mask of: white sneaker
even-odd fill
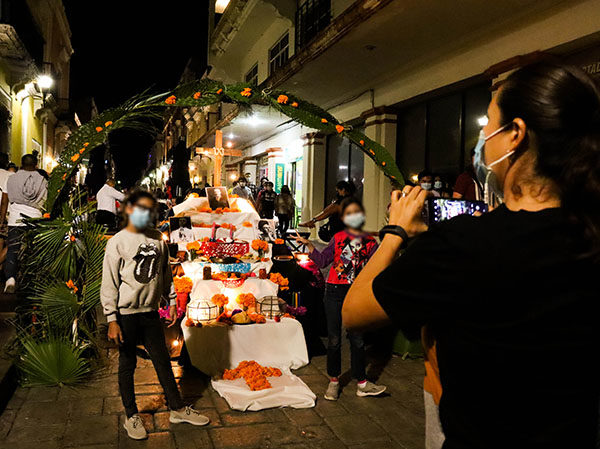
[[[16,288],[16,281],[14,277],[12,277],[7,280],[6,281],[5,286],[4,293],[8,293],[11,294],[15,292]]]
[[[171,410],[169,420],[172,423],[187,423],[198,426],[202,426],[206,425],[210,422],[209,418],[201,414],[190,406],[186,406],[185,408],[180,411]]]
[[[334,382],[330,381],[327,389],[323,397],[327,400],[334,401],[338,400],[340,387],[339,382]]]
[[[357,384],[357,390],[356,394],[360,397],[373,396],[377,396],[381,394],[385,391],[387,387],[378,385],[368,381],[363,384]]]
[[[142,440],[147,438],[147,433],[144,427],[143,422],[141,418],[138,414],[134,414],[133,416],[125,420],[124,427],[129,437],[135,440]]]

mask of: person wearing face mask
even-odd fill
[[[326,400],[337,400],[339,396],[339,377],[341,373],[341,348],[342,330],[341,313],[343,301],[350,286],[360,271],[377,248],[377,244],[374,238],[362,230],[365,222],[365,215],[363,206],[357,199],[347,198],[341,202],[341,217],[346,229],[335,234],[323,251],[318,251],[310,241],[299,236],[295,237],[298,242],[306,245],[309,251],[309,256],[317,266],[323,268],[332,264],[327,280],[324,299],[328,333],[327,370],[330,380],[327,390],[324,396]],[[348,337],[350,341],[351,353],[351,367],[352,375],[357,381],[357,388],[356,393],[358,397],[378,396],[386,390],[385,386],[376,385],[366,379],[366,360],[364,342],[361,332],[349,332]]]
[[[420,216],[428,193],[417,187],[393,193],[389,227],[383,228],[381,245],[351,287],[343,306],[344,325],[355,332],[392,322],[398,324],[404,331],[413,333],[426,324],[436,341],[441,383],[440,418],[445,437],[444,449],[497,448],[521,447],[531,449],[597,448],[600,389],[600,364],[594,361],[599,342],[597,277],[600,254],[600,89],[581,69],[547,62],[526,66],[511,74],[501,85],[488,106],[489,123],[483,128],[475,153],[475,171],[479,180],[504,203],[481,217],[463,215],[428,228]],[[577,370],[557,357],[563,353],[585,366]],[[398,251],[414,238],[401,257],[396,258]]]
[[[160,232],[154,228],[153,218],[157,208],[157,201],[149,191],[135,190],[126,201],[127,226],[108,241],[104,258],[101,288],[101,301],[108,324],[108,338],[119,346],[119,389],[126,415],[124,426],[130,438],[138,440],[148,438],[136,405],[134,386],[134,373],[136,365],[136,345],[142,341],[153,363],[171,411],[169,419],[171,423],[189,423],[195,425],[206,425],[210,420],[184,403],[175,381],[161,321],[157,311],[161,297],[169,298],[171,326],[177,323],[176,299],[169,260],[169,252]]]
[[[437,191],[433,190],[434,184],[434,178],[433,174],[428,171],[423,171],[418,174],[418,183],[422,189],[431,192],[432,196],[438,197],[441,195]]]

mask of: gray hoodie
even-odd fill
[[[162,238],[162,234],[154,229],[136,233],[123,229],[108,241],[104,259],[101,289],[101,301],[108,322],[117,320],[118,313],[123,315],[153,311],[157,310],[161,297],[169,298],[171,305],[175,305],[176,294],[174,290],[168,248]]]

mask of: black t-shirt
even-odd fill
[[[600,276],[597,265],[576,255],[573,230],[561,209],[547,209],[539,212],[511,211],[503,206],[479,218],[461,216],[433,227],[414,241],[404,254],[374,280],[373,289],[376,298],[391,319],[409,333],[426,324],[437,341],[437,354],[443,391],[440,406],[440,416],[447,440],[443,448],[594,448],[598,426],[599,389],[598,344],[599,315],[598,280]]]

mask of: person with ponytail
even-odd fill
[[[495,94],[488,108],[489,123],[483,128],[475,153],[475,172],[480,182],[504,201],[502,205],[482,217],[460,216],[427,228],[420,215],[428,193],[417,186],[393,192],[389,226],[383,229],[380,247],[353,283],[343,304],[343,321],[348,330],[360,331],[393,322],[413,336],[424,325],[436,341],[442,391],[439,408],[446,449],[487,448],[595,448],[598,440],[600,363],[596,359],[600,329],[597,279],[600,259],[600,92],[592,80],[578,68],[547,62],[526,66],[510,75]],[[399,250],[407,246],[405,252],[397,258]]]

